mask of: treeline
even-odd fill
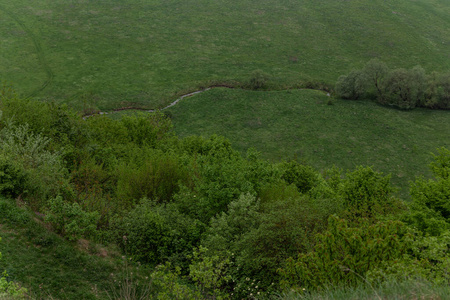
[[[397,107],[403,109],[412,109],[416,107],[424,107],[434,109],[450,109],[450,73],[446,73],[442,74],[434,72],[428,75],[422,67],[418,66],[408,70],[403,68],[390,70],[386,64],[376,58],[367,63],[365,67],[361,70],[355,70],[346,75],[340,76],[336,82],[335,91],[338,96],[344,99],[371,99],[383,105],[388,105]]]
[[[9,96],[1,98],[0,141],[0,194],[16,199],[34,211],[45,215],[44,221],[56,232],[72,241],[84,237],[104,243],[117,243],[122,249],[124,254],[136,261],[155,268],[154,273],[168,282],[152,287],[152,296],[186,299],[221,299],[264,298],[291,289],[301,294],[331,286],[353,286],[370,283],[375,286],[389,280],[425,280],[434,284],[449,284],[450,206],[450,151],[441,148],[431,166],[435,178],[431,180],[417,179],[411,186],[412,203],[408,204],[394,197],[390,178],[367,167],[360,167],[346,173],[334,167],[321,172],[295,161],[273,163],[260,159],[257,152],[251,150],[244,156],[235,151],[228,140],[220,136],[176,138],[170,120],[161,113],[126,116],[116,120],[101,115],[84,120],[67,108],[50,103],[40,103]]]

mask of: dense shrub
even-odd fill
[[[87,212],[82,209],[78,203],[69,203],[64,201],[60,195],[54,198],[49,200],[47,213],[45,217],[45,221],[51,224],[53,229],[58,233],[73,241],[80,239],[82,237],[86,237],[93,236],[97,227],[97,224],[100,217],[97,212]]]
[[[340,76],[336,83],[335,90],[338,96],[344,99],[357,99],[366,98],[375,100],[381,104],[394,106],[403,109],[412,109],[416,107],[425,107],[439,109],[446,109],[450,108],[450,74],[443,74],[433,73],[427,77],[424,69],[418,66],[408,70],[402,68],[391,70],[384,63],[377,59],[373,59],[368,62],[362,70],[354,70],[350,74]]]
[[[340,98],[347,99],[356,100],[363,97],[367,91],[368,79],[366,78],[366,74],[362,71],[358,71],[354,70],[347,75],[343,75],[339,77],[336,83],[335,87],[335,91]]]
[[[424,98],[426,86],[426,80],[425,71],[420,67],[416,67],[410,70],[402,69],[396,69],[390,72],[385,81],[385,94],[383,97],[387,104],[396,106],[403,109],[411,109],[421,105],[424,101]]]
[[[67,170],[61,157],[61,153],[48,150],[50,139],[40,134],[34,134],[28,125],[16,125],[13,123],[7,123],[0,133],[0,150],[7,159],[13,160],[19,169],[23,170],[26,180],[21,182],[21,186],[16,186],[17,191],[26,190],[26,196],[33,206],[40,207],[48,197],[53,197],[70,189],[68,182]],[[22,177],[17,172],[17,176]]]
[[[24,192],[24,184],[26,179],[24,170],[16,163],[12,159],[5,156],[0,153],[0,195],[11,197],[16,197]]]
[[[405,220],[420,230],[433,235],[438,235],[450,228],[450,151],[444,148],[438,149],[438,154],[434,156],[434,161],[429,165],[436,179],[427,180],[423,178],[418,178],[411,185],[410,192],[412,199],[410,207],[410,213],[405,216]]]
[[[267,87],[267,81],[268,83],[270,77],[269,74],[268,74],[261,70],[256,70],[252,72],[251,77],[249,81],[248,86],[249,88],[254,90],[263,89]]]
[[[308,192],[317,185],[319,180],[318,178],[318,174],[312,167],[305,165],[300,164],[296,161],[292,161],[288,163],[285,163],[282,167],[284,171],[281,177],[283,179],[289,184],[294,184],[302,194]]]
[[[433,72],[428,78],[428,88],[426,94],[426,102],[424,105],[427,107],[438,109],[450,109],[450,73],[440,74]]]
[[[138,151],[129,163],[118,166],[118,180],[116,190],[116,195],[121,201],[124,207],[130,207],[137,203],[140,199],[144,197],[162,202],[166,202],[170,201],[179,188],[179,184],[183,183],[187,183],[189,174],[186,166],[184,166],[176,155],[160,152],[162,151]]]
[[[120,245],[127,254],[142,262],[153,264],[157,264],[168,260],[179,266],[187,267],[187,257],[200,240],[200,236],[203,231],[203,224],[198,221],[180,213],[174,205],[168,204],[157,204],[147,199],[143,199],[140,204],[127,214],[124,219],[117,222],[116,226],[117,238]]]
[[[362,219],[357,227],[351,227],[346,220],[330,216],[327,231],[317,235],[317,244],[313,252],[300,253],[296,259],[291,258],[287,260],[285,266],[278,271],[283,279],[283,286],[300,290],[304,288],[315,289],[329,285],[356,285],[368,272],[382,267],[402,258],[411,246],[411,239],[406,225],[398,221],[379,222],[372,224],[366,220]]]
[[[343,200],[344,206],[347,211],[346,215],[351,219],[356,219],[360,217],[373,218],[390,213],[399,213],[404,207],[401,201],[392,196],[393,189],[390,183],[390,176],[385,176],[381,173],[375,172],[372,168],[359,166],[355,171],[347,173],[339,188]]]

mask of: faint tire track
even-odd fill
[[[44,51],[42,49],[39,39],[25,24],[21,19],[17,17],[17,15],[12,12],[8,9],[7,9],[2,5],[0,5],[0,10],[1,10],[12,19],[25,31],[28,36],[32,41],[34,45],[39,62],[43,68],[47,76],[46,81],[42,85],[31,92],[26,96],[28,98],[33,97],[43,90],[53,82],[54,74],[47,62]]]

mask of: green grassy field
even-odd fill
[[[89,0],[7,0],[0,2],[0,80],[12,84],[21,95],[67,103],[78,110],[97,109],[105,110],[129,105],[153,108],[161,107],[181,94],[212,82],[236,81],[245,83],[254,69],[261,69],[272,76],[272,80],[279,89],[310,80],[333,84],[338,76],[361,66],[371,58],[377,57],[385,61],[392,67],[411,67],[420,63],[427,71],[441,71],[450,69],[450,3],[444,0],[346,1],[318,1],[262,0],[258,1],[152,0],[93,1]]]
[[[379,106],[371,102],[338,100],[332,105],[327,104],[329,99],[324,92],[305,90],[268,92],[233,90],[220,88],[211,90],[184,100],[168,110],[172,116],[175,130],[179,136],[220,134],[227,137],[237,149],[243,152],[250,147],[256,148],[265,158],[276,161],[281,159],[296,158],[321,169],[335,165],[344,169],[352,169],[358,165],[373,165],[376,170],[392,174],[393,183],[402,188],[401,195],[407,196],[408,181],[420,175],[429,176],[428,165],[432,158],[430,153],[443,146],[450,147],[450,122],[448,112],[419,109],[412,111],[403,111]]]

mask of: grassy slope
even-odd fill
[[[431,159],[430,153],[439,147],[450,146],[450,123],[447,111],[416,110],[407,112],[378,106],[370,102],[341,100],[332,105],[327,105],[328,97],[322,92],[307,90],[268,92],[233,90],[220,88],[211,90],[184,100],[169,110],[173,116],[173,122],[177,133],[181,136],[196,134],[207,136],[216,133],[228,137],[236,148],[244,152],[248,147],[253,147],[262,152],[263,157],[274,160],[296,157],[309,163],[318,168],[327,168],[334,164],[345,169],[352,169],[357,165],[373,165],[377,170],[392,174],[393,183],[403,187],[402,195],[406,195],[408,180],[413,180],[415,175],[429,175],[427,166]]]
[[[117,259],[116,251],[111,255],[110,249],[94,246],[86,241],[75,246],[50,231],[34,220],[28,211],[16,207],[14,202],[0,197],[0,249],[2,256],[0,263],[0,273],[6,270],[11,279],[24,284],[33,298],[40,299],[109,299],[105,291],[111,292],[115,285],[111,273],[118,277],[121,273],[121,258]],[[100,257],[100,253],[108,257]]]
[[[268,0],[220,1],[198,0],[124,0],[120,1],[9,0],[0,2],[0,35],[2,39],[0,50],[0,79],[12,83],[22,94],[65,102],[78,109],[91,107],[105,109],[136,103],[149,107],[160,107],[181,92],[194,89],[200,84],[213,80],[246,80],[254,69],[261,69],[269,73],[280,86],[286,86],[310,79],[333,83],[339,75],[360,67],[371,58],[379,57],[391,66],[410,67],[419,63],[428,70],[448,70],[450,66],[450,4],[447,0],[343,1],[328,0],[316,1]]]

